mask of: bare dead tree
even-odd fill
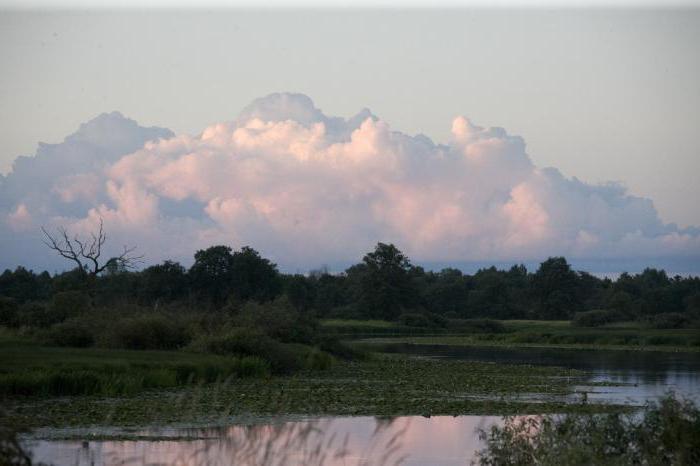
[[[97,232],[91,232],[89,239],[85,240],[76,235],[71,238],[67,230],[63,227],[57,227],[58,236],[51,235],[44,227],[41,228],[46,238],[44,242],[50,249],[55,251],[61,256],[76,263],[78,269],[89,276],[94,277],[110,267],[115,266],[126,269],[135,268],[137,264],[141,262],[143,255],[134,255],[136,247],[123,246],[123,251],[120,255],[111,257],[105,261],[100,260],[107,237],[103,227],[103,221],[100,217],[99,228]]]

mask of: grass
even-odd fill
[[[230,377],[269,376],[268,364],[254,357],[226,357],[177,351],[145,351],[43,347],[31,342],[3,334],[0,338],[0,396],[20,396],[39,397],[73,395],[103,395],[110,396],[135,394],[144,390],[170,388],[196,383],[220,381]]]
[[[420,335],[440,333],[444,333],[444,329],[425,327],[414,327],[398,324],[400,323],[380,320],[331,319],[321,320],[321,328],[323,332],[327,334],[344,338],[359,338],[369,336],[390,335],[394,336],[399,335]]]
[[[322,325],[329,327],[345,328],[350,327],[373,328],[390,328],[397,327],[397,324],[392,322],[381,320],[364,320],[342,319],[326,319],[322,321]]]
[[[366,360],[338,361],[321,371],[308,366],[288,376],[271,373],[267,364],[259,359],[175,351],[147,351],[42,347],[7,333],[0,336],[0,397],[11,422],[28,427],[108,425],[118,426],[223,421],[237,415],[417,415],[504,414],[593,411],[609,411],[623,408],[613,406],[568,404],[563,401],[587,376],[583,372],[560,368],[412,358],[400,355],[376,355]]]
[[[487,333],[479,332],[454,334],[413,336],[402,335],[390,338],[387,334],[380,339],[366,340],[373,343],[384,343],[389,342],[434,345],[472,346],[533,347],[580,349],[601,349],[700,352],[700,339],[697,329],[652,329],[635,322],[618,323],[596,328],[575,327],[568,321],[543,321],[511,320],[501,322],[505,330],[501,333]]]
[[[506,418],[501,425],[493,425],[489,430],[480,430],[479,437],[486,447],[478,452],[476,464],[483,466],[508,465],[539,466],[604,464],[613,466],[634,465],[700,465],[700,410],[693,402],[666,396],[655,403],[647,404],[641,412],[627,413],[611,413],[593,416],[586,415],[519,417]]]
[[[121,426],[201,421],[222,421],[234,415],[268,415],[291,414],[326,415],[427,415],[498,414],[565,412],[581,408],[559,402],[516,401],[515,397],[534,392],[553,396],[571,393],[574,385],[584,377],[583,373],[566,369],[511,365],[416,359],[399,356],[380,356],[368,361],[339,363],[329,370],[321,372],[305,370],[294,376],[276,376],[269,379],[242,378],[230,379],[226,383],[196,385],[174,390],[150,391],[127,397],[74,397],[62,400],[14,400],[9,406],[10,416],[18,423],[31,426],[68,426],[102,424]],[[597,410],[614,408],[589,405],[586,409]]]

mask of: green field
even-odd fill
[[[0,338],[0,396],[27,396],[36,397],[74,395],[107,395],[111,396],[135,394],[148,389],[170,388],[197,383],[222,381],[230,377],[266,376],[270,371],[263,361],[248,357],[241,358],[191,353],[180,351],[142,351],[126,350],[62,348],[41,346],[28,340],[2,334]]]
[[[434,331],[430,334],[416,334],[400,326],[386,322],[372,322],[372,328],[382,329],[381,336],[378,331],[373,334],[353,331],[362,328],[363,321],[342,321],[342,326],[335,321],[324,321],[323,325],[340,334],[343,327],[352,330],[345,333],[346,337],[364,338],[371,342],[387,342],[440,345],[476,346],[535,347],[570,348],[575,349],[614,349],[660,351],[684,351],[691,352],[700,351],[700,331],[696,329],[653,329],[636,322],[622,322],[594,328],[578,327],[566,321],[505,320],[507,321],[493,321],[501,327],[497,332],[476,328],[471,330],[463,322],[458,326],[449,326],[439,332]]]

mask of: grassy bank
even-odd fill
[[[269,375],[270,369],[267,362],[255,357],[225,357],[208,354],[199,354],[180,351],[143,351],[84,348],[62,348],[41,346],[27,340],[4,335],[0,339],[0,396],[7,397],[27,396],[35,398],[39,397],[73,395],[129,395],[152,389],[164,389],[192,384],[222,381],[230,377],[263,377]]]
[[[383,335],[372,335],[356,333],[352,336],[358,338],[379,337],[368,341],[439,345],[474,346],[533,347],[568,348],[573,349],[605,349],[700,352],[700,339],[697,329],[654,329],[635,322],[622,322],[594,328],[578,327],[573,325],[568,321],[542,321],[506,320],[504,321],[490,321],[493,325],[470,326],[462,321],[455,325],[448,326],[444,332],[422,335],[408,333],[397,327],[385,326]],[[344,326],[352,329],[361,327],[361,321],[345,321]],[[323,322],[325,326],[339,328],[337,323]]]
[[[582,408],[557,402],[516,401],[518,396],[535,393],[551,396],[568,394],[584,374],[577,371],[554,368],[413,359],[402,356],[379,356],[366,361],[340,362],[325,371],[303,370],[292,376],[271,376],[267,378],[233,377],[221,382],[192,384],[173,389],[150,389],[132,395],[112,396],[83,396],[39,398],[6,397],[5,406],[12,422],[30,427],[46,426],[113,425],[119,426],[223,420],[235,415],[296,414],[321,415],[380,415],[499,414],[565,412]],[[598,410],[611,408],[590,406],[584,409]]]

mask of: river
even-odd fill
[[[450,416],[377,418],[359,417],[324,417],[232,418],[228,425],[191,427],[185,426],[123,430],[108,428],[38,430],[29,439],[35,460],[61,466],[84,466],[162,464],[185,465],[339,465],[348,466],[393,464],[447,466],[468,464],[481,445],[477,432],[501,421],[497,416]],[[384,347],[385,351],[407,353],[420,356],[516,364],[552,365],[585,370],[591,373],[591,381],[599,384],[577,386],[577,392],[585,392],[589,401],[594,402],[639,405],[670,392],[700,402],[700,354],[629,351],[601,351],[523,348],[477,348],[392,344]],[[101,435],[119,436],[120,440],[88,440]],[[565,401],[579,401],[581,394],[569,395]]]

